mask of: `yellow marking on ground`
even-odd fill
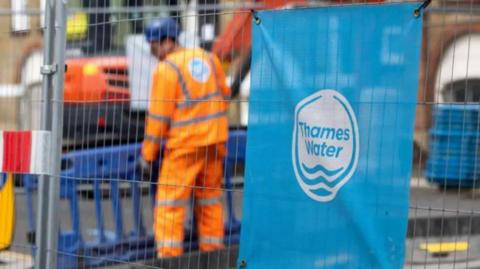
[[[424,243],[420,244],[420,248],[421,250],[425,250],[430,253],[452,252],[454,252],[464,251],[468,250],[469,246],[468,242],[462,241],[460,242],[452,242],[432,243]]]

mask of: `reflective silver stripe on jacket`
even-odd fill
[[[214,197],[210,198],[206,198],[198,199],[196,200],[197,204],[201,206],[205,206],[219,204],[221,201],[220,197]]]
[[[156,200],[156,206],[175,206],[184,207],[189,205],[189,200],[171,199],[164,199],[160,200]]]
[[[157,241],[156,242],[156,247],[158,248],[165,247],[182,248],[183,246],[183,241],[181,240],[159,240]]]
[[[159,121],[164,123],[169,124],[171,120],[170,117],[159,115],[150,113],[149,112],[148,117],[156,121]]]
[[[199,243],[202,244],[217,244],[219,245],[224,243],[224,241],[223,237],[205,236],[200,236],[199,239]]]
[[[222,95],[217,91],[212,93],[204,95],[204,96],[190,100],[185,100],[187,101],[180,102],[177,104],[177,108],[184,108],[189,107],[197,103],[210,100],[216,97],[220,97]]]
[[[216,113],[210,114],[205,116],[197,117],[192,119],[186,120],[176,121],[172,123],[171,127],[173,128],[177,127],[181,127],[189,125],[206,121],[213,119],[219,118],[223,117],[227,115],[226,112],[218,112]]]
[[[158,144],[161,144],[162,143],[164,139],[161,137],[157,137],[150,135],[145,135],[144,138],[144,140],[146,140],[154,142]]]
[[[171,67],[172,67],[177,74],[181,89],[184,95],[187,100],[191,99],[185,80],[180,70],[177,65],[172,62],[168,60],[165,60],[164,62]],[[168,90],[170,89],[166,89],[164,90]]]

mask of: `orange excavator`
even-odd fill
[[[143,118],[130,110],[130,94],[128,76],[128,69],[126,57],[120,56],[112,56],[110,57],[75,58],[66,61],[67,69],[65,75],[64,98],[64,122],[63,133],[65,145],[77,147],[101,146],[125,142],[140,141],[143,136]]]

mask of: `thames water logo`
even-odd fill
[[[193,78],[199,82],[203,83],[207,82],[210,76],[211,71],[209,66],[206,62],[201,59],[197,58],[193,58],[189,63],[188,66],[190,72]]]
[[[292,152],[292,160],[295,174],[300,186],[309,197],[317,201],[326,202],[333,200],[341,187],[346,184],[356,170],[359,153],[359,137],[357,120],[353,110],[345,97],[335,90],[325,89],[317,92],[307,97],[298,103],[295,109],[295,121],[293,133]]]

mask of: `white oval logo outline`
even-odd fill
[[[297,181],[304,192],[313,200],[321,202],[327,202],[333,200],[340,189],[343,186],[350,180],[356,170],[359,156],[359,135],[357,118],[348,100],[340,93],[332,89],[323,89],[301,100],[295,107],[293,135],[292,136],[292,163]],[[352,142],[353,152],[348,167],[339,171],[334,171],[334,175],[339,174],[341,175],[329,181],[327,176],[324,171],[324,175],[316,177],[324,180],[312,185],[305,183],[304,177],[308,179],[313,179],[305,175],[305,169],[299,164],[298,149],[298,135],[299,113],[311,103],[323,97],[329,97],[339,103],[347,115],[350,123],[348,127],[352,130]],[[313,192],[322,189],[330,193],[326,195],[319,195]],[[330,186],[324,182],[334,183]]]

